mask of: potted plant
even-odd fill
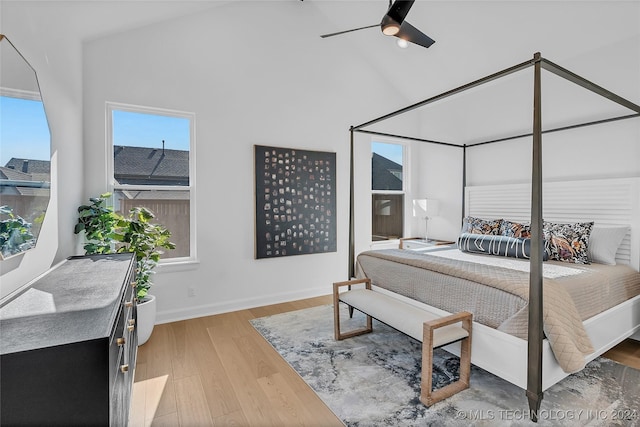
[[[135,207],[130,210],[129,215],[122,224],[124,233],[122,241],[123,245],[122,250],[135,253],[137,265],[136,274],[136,292],[138,300],[137,308],[138,320],[138,339],[139,345],[144,344],[151,335],[155,323],[156,311],[156,297],[147,293],[152,284],[151,278],[162,253],[161,248],[174,249],[176,245],[170,241],[171,233],[162,225],[149,222],[155,217],[151,211],[144,207]]]
[[[79,217],[74,232],[79,233],[84,230],[86,241],[84,247],[86,254],[103,253],[116,253],[131,252],[135,254],[136,260],[136,288],[138,327],[138,344],[142,345],[149,339],[155,323],[156,309],[156,300],[154,296],[147,293],[152,284],[151,277],[162,253],[161,248],[168,249],[175,249],[175,244],[170,241],[171,234],[163,225],[150,222],[155,216],[151,211],[144,207],[136,207],[131,209],[127,218],[115,212],[105,204],[111,194],[105,193],[96,198],[90,198],[91,205],[83,205],[78,208]]]

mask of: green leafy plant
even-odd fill
[[[155,216],[151,211],[144,207],[135,207],[130,210],[128,218],[123,216],[105,204],[111,194],[105,193],[99,197],[90,199],[91,205],[83,205],[78,208],[79,217],[74,232],[77,234],[84,230],[87,242],[83,245],[87,255],[92,254],[119,253],[130,252],[135,254],[136,260],[136,293],[139,300],[143,300],[152,284],[151,278],[163,252],[161,249],[175,249],[175,244],[170,241],[171,233],[163,225],[150,222]]]
[[[31,233],[31,224],[18,215],[15,214],[9,205],[0,206],[0,236],[0,252],[3,257],[7,257],[24,251],[33,248],[36,242],[35,236]]]
[[[161,248],[168,249],[175,249],[175,244],[170,241],[171,233],[162,225],[149,222],[155,217],[151,211],[144,207],[133,207],[129,213],[129,217],[125,219],[124,223],[126,226],[123,241],[124,246],[119,251],[133,252],[136,256],[137,265],[136,284],[136,290],[138,298],[142,299],[146,296],[151,285],[151,277],[154,272],[153,270],[159,261],[162,254]]]
[[[86,243],[83,246],[87,254],[98,254],[113,253],[115,250],[115,243],[122,240],[122,235],[121,230],[124,218],[110,207],[106,205],[106,201],[111,197],[111,193],[104,193],[97,197],[88,199],[92,202],[88,205],[82,205],[78,207],[78,221],[74,229],[76,235],[84,230]]]

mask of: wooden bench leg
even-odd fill
[[[340,327],[340,309],[339,291],[340,287],[347,286],[351,287],[352,285],[359,284],[364,284],[366,289],[371,289],[371,284],[370,279],[359,279],[342,282],[335,282],[333,285],[333,297],[334,319],[334,335],[336,340],[340,340],[372,332],[372,317],[367,314],[366,317],[366,327],[342,333]],[[353,309],[350,305],[350,317],[352,317],[352,311]]]
[[[452,395],[469,387],[470,375],[471,346],[472,332],[472,314],[467,312],[461,312],[432,321],[424,323],[423,334],[422,357],[421,391],[420,400],[426,406],[430,406]],[[433,363],[433,333],[434,329],[454,323],[460,322],[462,320],[462,326],[468,333],[468,337],[461,340],[460,368],[459,369],[459,380],[437,390],[433,391],[432,375]]]

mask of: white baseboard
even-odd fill
[[[180,309],[158,311],[156,317],[156,324],[161,324],[224,313],[263,306],[332,294],[330,287],[324,286],[301,291],[291,292],[264,296],[247,299],[229,301],[217,304],[211,304],[201,305]]]

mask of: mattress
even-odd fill
[[[528,337],[528,301],[529,261],[510,258],[464,253],[456,249],[450,249],[422,252],[393,249],[362,252],[357,258],[357,268],[359,277],[368,277],[377,286],[449,312],[468,311],[473,312],[475,321],[523,339]],[[640,294],[640,274],[627,265],[571,264],[554,261],[546,261],[543,266],[544,286],[544,329],[556,357],[565,371],[574,372],[584,367],[584,357],[593,351],[590,341],[582,325],[583,321]]]

